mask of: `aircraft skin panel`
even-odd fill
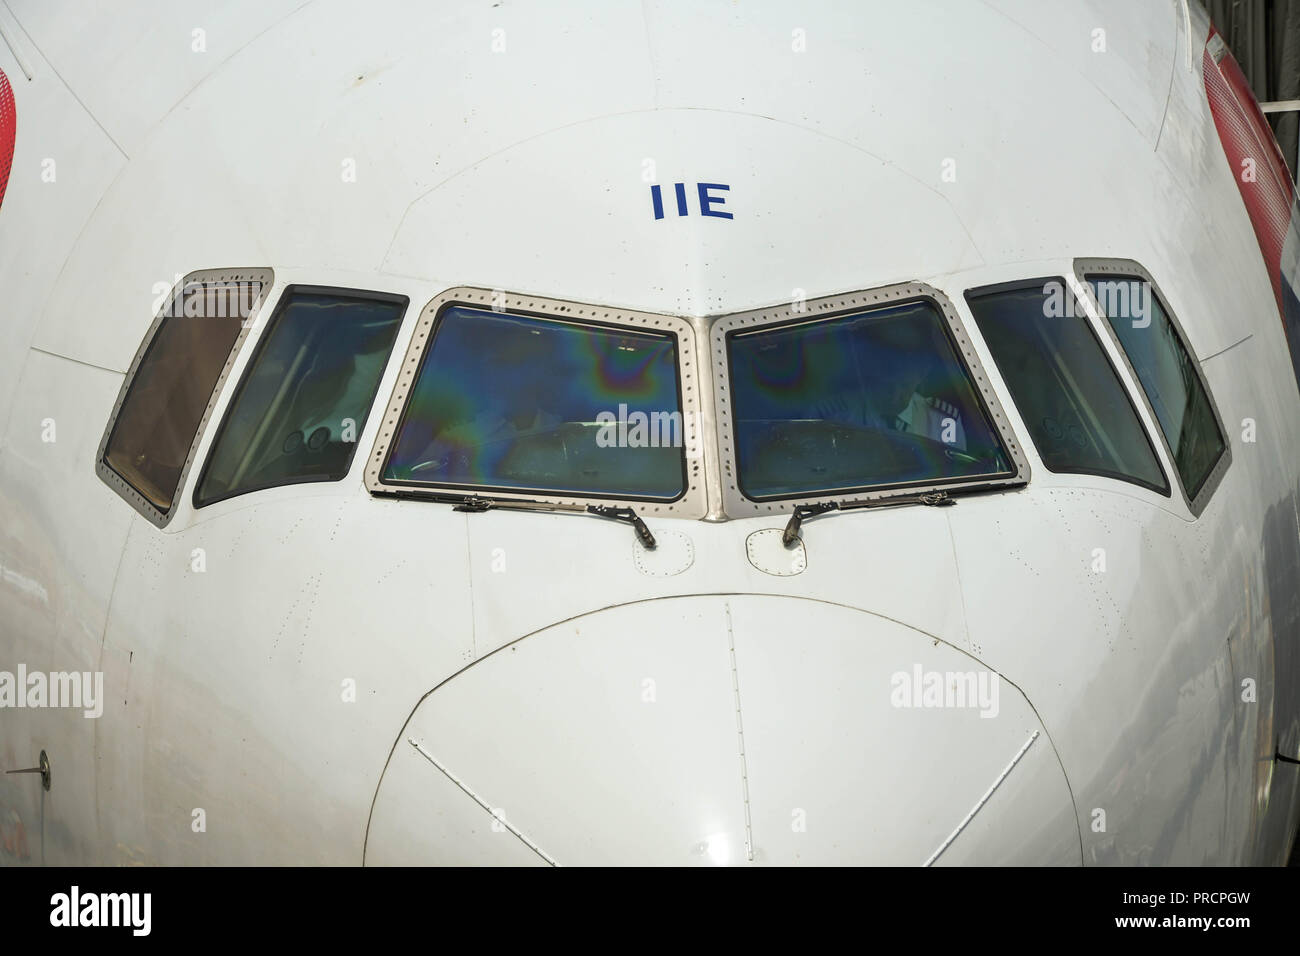
[[[802,289],[852,289],[858,261],[869,261],[882,281],[973,267],[983,260],[946,197],[867,153],[830,138],[763,117],[703,109],[659,110],[596,119],[550,132],[483,161],[416,200],[407,211],[384,260],[384,271],[420,276],[429,261],[491,286],[484,261],[510,262],[520,288],[543,288],[598,261],[603,265],[582,281],[585,299],[682,314],[713,314],[733,310],[736,304],[781,301],[793,295],[788,272],[775,264],[794,264]],[[699,216],[699,181],[688,183],[687,216],[680,216],[669,184],[666,217],[655,220],[649,188],[624,189],[627,156],[652,156],[655,171],[666,181],[689,178],[688,168],[705,171],[697,180],[726,183],[725,204],[714,211],[787,223],[783,231],[718,229],[718,218]],[[537,229],[563,222],[578,205],[594,205],[592,227],[576,232],[561,248],[539,245]],[[475,228],[452,235],[444,224],[473,215],[485,224],[511,222],[513,210],[529,207],[533,228]],[[828,204],[813,199],[820,188],[807,174],[816,167],[818,182],[852,185]],[[827,257],[813,252],[818,244],[855,251],[852,257]],[[486,178],[503,184],[486,194],[480,186]],[[513,177],[509,169],[529,168],[530,177]],[[581,169],[574,168],[573,156],[584,156]],[[886,226],[878,230],[863,228],[870,222]],[[901,234],[917,237],[900,243]]]
[[[105,648],[131,692],[121,704],[123,719],[104,723],[105,745],[126,762],[123,768],[101,767],[100,791],[141,786],[143,799],[101,819],[106,853],[122,845],[147,862],[272,863],[293,859],[319,864],[359,863],[366,815],[396,729],[427,690],[473,660],[469,567],[464,564],[466,516],[440,508],[411,510],[402,503],[359,495],[313,494],[303,485],[280,488],[273,499],[243,506],[175,533],[152,534],[140,518],[126,549]],[[266,839],[259,821],[283,814],[275,841]],[[207,832],[193,833],[189,821],[195,807],[206,810]],[[257,559],[258,552],[285,556],[269,565]],[[249,814],[249,798],[267,809]],[[322,780],[318,769],[334,767]]]
[[[1038,865],[1080,865],[1080,842],[1066,779],[1051,741],[1024,696],[1006,679],[969,682],[965,676],[978,668],[974,659],[924,634],[849,609],[769,597],[741,596],[726,599],[735,653],[755,851],[767,862],[792,864],[804,858],[849,865],[863,860],[894,865],[1011,865],[1032,860]],[[925,683],[938,673],[981,705],[961,710],[903,707],[926,702]],[[856,781],[845,791],[824,784],[837,777]],[[809,703],[792,710],[785,704],[794,696]],[[796,644],[789,639],[796,632],[807,636]]]
[[[1223,504],[1226,522],[1217,540],[1206,542],[1211,554],[1240,553],[1237,587],[1239,610],[1227,633],[1232,667],[1233,710],[1239,744],[1229,785],[1248,791],[1250,800],[1230,801],[1230,824],[1253,836],[1257,846],[1274,848],[1271,863],[1282,866],[1287,860],[1286,821],[1300,803],[1300,782],[1279,773],[1273,754],[1300,752],[1300,592],[1295,586],[1295,568],[1300,567],[1300,522],[1296,509],[1300,486],[1260,510],[1250,499],[1227,499]],[[1242,440],[1248,417],[1281,422],[1289,416],[1284,387],[1266,395],[1246,386],[1261,367],[1287,362],[1285,355],[1273,350],[1266,357],[1263,344],[1254,337],[1202,364],[1221,406],[1236,447],[1252,448]],[[1242,454],[1244,480],[1257,486],[1284,486],[1288,479],[1295,483],[1293,466],[1277,455]],[[1244,701],[1253,688],[1256,704]],[[1278,381],[1285,382],[1283,368],[1277,368]]]
[[[26,36],[127,156],[135,157],[153,128],[196,87],[226,66],[246,45],[305,5],[304,0],[236,0],[219,4],[170,0],[133,0],[129,17],[119,7],[16,1],[7,4]],[[141,74],[140,63],[150,64],[147,80]]]
[[[30,81],[8,44],[0,42],[0,68],[8,78],[15,100],[13,155],[0,212],[0,275],[5,283],[6,313],[0,320],[5,348],[0,349],[0,430],[9,422],[13,399],[27,356],[27,348],[41,331],[45,305],[68,257],[106,188],[127,164],[112,143],[43,61],[14,24],[12,40],[34,74]]]
[[[1010,673],[1009,660],[1018,661],[1013,678],[1034,704],[1060,752],[1077,803],[1086,864],[1144,865],[1160,861],[1202,865],[1224,852],[1225,729],[1232,723],[1225,643],[1205,645],[1204,631],[1226,632],[1224,619],[1233,604],[1232,582],[1211,576],[1210,557],[1186,546],[1188,528],[1172,517],[1102,493],[1064,487],[1022,493],[1014,518],[987,508],[966,508],[952,516],[971,636],[987,664]],[[1161,790],[1148,803],[1130,804],[1119,796],[1138,767],[1156,776]],[[1163,574],[1152,561],[1179,540],[1185,561],[1199,560],[1183,575]],[[1037,584],[1053,553],[1069,557],[1058,565],[1051,588]],[[1091,831],[1098,808],[1111,819],[1104,833]],[[996,598],[1008,586],[1022,596],[1013,606]],[[1207,574],[1219,587],[1195,586],[1195,569]],[[1189,723],[1206,728],[1210,735],[1185,733]],[[987,541],[1002,542],[998,555],[988,555]],[[1162,634],[1160,642],[1138,639],[1149,632]],[[1093,708],[1114,707],[1105,718]]]
[[[911,866],[932,861],[1002,863],[1023,857],[1078,865],[1079,840],[1064,774],[1032,711],[1013,686],[1004,682],[983,711],[927,710],[920,740],[914,715],[867,685],[874,677],[888,689],[895,670],[911,681],[914,660],[925,670],[964,671],[975,662],[947,645],[883,618],[814,601],[751,595],[716,595],[663,599],[620,606],[559,624],[501,649],[436,689],[419,707],[399,738],[393,760],[410,763],[410,750],[435,755],[440,766],[561,865],[602,865],[633,857],[655,863],[686,865],[880,862]],[[406,788],[428,786],[405,771],[391,782],[386,773],[372,820],[367,862],[389,861],[396,852],[390,806],[420,806]],[[1032,736],[1028,759],[1014,767],[971,831],[960,825]],[[500,862],[516,849],[498,828],[480,828],[473,843]],[[985,842],[1003,814],[1021,815],[1018,840],[998,851]],[[462,851],[454,838],[445,849],[432,844],[427,860],[458,859]],[[786,705],[791,693],[817,703],[791,711]],[[827,779],[854,779],[851,788],[826,788]],[[487,720],[467,720],[487,700]],[[815,636],[811,643],[790,641],[797,632]]]
[[[316,3],[256,39],[157,122],[96,214],[63,271],[37,345],[109,368],[124,368],[142,318],[138,289],[188,272],[195,262],[299,264],[442,278],[447,257],[457,265],[449,284],[478,283],[657,311],[733,311],[790,298],[790,281],[778,286],[769,263],[777,259],[818,294],[863,287],[861,261],[884,256],[869,285],[987,262],[1053,257],[1087,246],[1107,255],[1122,215],[1129,254],[1137,259],[1168,241],[1165,215],[1131,216],[1125,210],[1150,208],[1156,161],[1151,149],[1116,151],[1136,134],[1133,124],[1085,77],[1070,70],[1057,85],[1026,82],[1034,72],[1054,71],[1054,54],[1001,14],[976,6],[954,7],[939,32],[928,8],[908,5],[851,32],[871,65],[865,94],[809,105],[799,89],[848,89],[843,56],[789,54],[800,76],[762,73],[744,101],[714,88],[717,59],[695,57],[691,30],[670,30],[647,48],[640,5],[610,5],[572,27],[549,15],[496,9],[508,53],[492,54],[493,22],[483,13],[481,50],[463,45],[435,12],[385,4],[346,12],[340,4]],[[798,227],[773,232],[774,249],[758,243],[752,230],[702,230],[699,213],[653,221],[648,191],[650,173],[657,182],[736,181],[726,207],[746,209],[756,191]],[[407,216],[446,190],[462,243],[447,244],[447,230],[423,229],[401,249]],[[819,215],[843,214],[825,241],[866,245],[836,273],[816,245],[798,241]],[[942,70],[918,72],[895,37],[922,30],[943,44]],[[965,241],[976,247],[955,263],[902,270],[890,260],[906,247],[923,256]],[[71,302],[93,286],[105,304],[105,321],[89,329],[71,319]],[[616,272],[589,269],[589,256],[566,253],[591,235],[618,251]],[[576,202],[595,204],[592,229],[574,230],[565,244],[550,240]],[[690,154],[653,126],[680,110],[692,115]],[[695,232],[686,272],[662,251],[665,232]],[[171,227],[146,231],[126,228],[142,207],[175,209]],[[740,118],[748,115],[763,162],[727,147]],[[857,183],[881,164],[916,185],[860,191]],[[492,268],[465,269],[457,251],[494,248]],[[842,23],[812,21],[812,42],[833,43]],[[962,225],[939,226],[919,208],[947,205]],[[1122,168],[1102,190],[1079,189],[1102,169]],[[941,91],[942,122],[913,122]],[[580,160],[546,153],[570,135]],[[492,174],[540,160],[537,177]],[[596,154],[586,150],[604,127],[617,140]],[[625,142],[617,131],[634,124],[645,113],[645,133]],[[671,81],[697,91],[681,102],[663,92]],[[1167,82],[1142,92],[1163,104],[1170,93]],[[106,275],[100,264],[110,256],[123,263],[121,273]],[[260,108],[266,88],[278,90],[276,110]],[[371,50],[358,36],[393,36]],[[597,37],[628,35],[628,50]],[[373,19],[369,30],[356,29],[352,17]],[[391,121],[415,109],[420,122]],[[1120,68],[1121,54],[1096,56]],[[1012,57],[989,54],[1000,47],[1019,51]],[[979,86],[954,81],[979,74]],[[293,46],[279,42],[292,25]]]
[[[715,598],[695,597],[622,606],[561,623],[497,651],[434,690],[412,714],[396,744],[395,755],[416,741],[559,865],[611,865],[633,857],[651,864],[708,865],[716,862],[700,844],[712,841],[714,852],[744,852],[745,816],[730,659],[721,611]],[[509,834],[485,828],[479,840],[516,839]],[[376,813],[389,798],[386,776]]]
[[[12,165],[0,216],[0,618],[0,669],[103,671],[104,716],[22,707],[0,719],[0,757],[8,768],[52,755],[54,789],[22,777],[0,782],[0,863],[206,864],[508,862],[822,863],[1272,864],[1282,862],[1300,824],[1300,785],[1274,751],[1300,758],[1300,397],[1270,275],[1208,107],[1201,65],[1209,19],[1178,4],[900,4],[866,18],[838,6],[714,8],[676,2],[529,8],[236,2],[202,17],[199,3],[141,4],[138,17],[22,0],[0,10],[13,45],[0,45],[17,117]],[[760,550],[790,512],[696,522],[641,511],[665,550],[649,555],[626,524],[571,514],[454,511],[447,504],[372,496],[362,478],[423,307],[448,289],[468,286],[690,318],[703,368],[711,316],[920,281],[950,301],[1028,464],[1028,485],[929,506],[828,514],[804,522],[798,569]],[[1109,478],[1048,471],[963,297],[971,287],[1073,273],[1077,259],[1134,259],[1154,276],[1214,394],[1232,461],[1199,515],[1181,494],[1170,455],[1115,342],[1102,342],[1173,485],[1170,496]],[[346,479],[260,490],[196,509],[193,497],[218,426],[286,288],[294,283],[391,293],[411,300]],[[95,476],[95,454],[123,379],[163,296],[194,269],[273,268],[276,281],[216,401],[170,523],[155,528]],[[890,678],[919,662],[924,671],[1000,674],[999,717],[892,706]],[[955,740],[942,793],[922,740]],[[129,97],[111,92],[144,61],[158,79]],[[826,823],[850,804],[869,808],[833,834]],[[1281,277],[1298,276],[1294,219]],[[880,792],[881,767],[897,768],[904,790]],[[1093,26],[1105,25],[1107,52],[1093,52]]]
[[[1160,94],[1171,86],[1172,74],[1178,64],[1177,54],[1183,17],[1178,3],[1134,3],[1119,5],[1103,2],[1082,2],[1055,7],[1028,0],[983,0],[983,4],[996,10],[1044,46],[1060,68],[1072,69],[1089,82],[1153,145],[1159,140],[1165,116],[1166,98]],[[1005,47],[990,55],[1010,55]],[[1085,36],[1088,42],[1076,42]]]
[[[99,652],[131,515],[118,508],[120,500],[104,485],[96,487],[83,481],[83,466],[95,459],[105,400],[111,403],[121,382],[119,376],[39,352],[30,352],[17,388],[7,436],[0,444],[0,482],[3,518],[0,522],[0,637],[3,641],[3,670],[15,675],[20,664],[30,673],[72,672],[83,675],[98,671]],[[0,793],[0,819],[7,809],[17,811],[27,832],[30,856],[22,862],[68,865],[99,856],[94,823],[98,813],[94,777],[103,718],[86,718],[87,708],[16,708],[11,704],[4,709],[1,751],[9,767],[32,766],[42,748],[59,753],[59,788],[41,798],[40,787],[14,786],[12,776]],[[101,698],[97,709],[111,714],[111,706]]]
[[[902,512],[869,514],[846,513],[824,525],[815,550],[816,573],[779,577],[760,571],[749,560],[736,561],[738,546],[743,556],[748,535],[759,529],[783,527],[788,516],[783,514],[757,524],[744,523],[745,533],[704,534],[688,529],[694,553],[691,566],[677,575],[653,578],[637,567],[638,546],[624,527],[589,520],[581,535],[561,536],[548,532],[551,524],[544,515],[488,512],[467,526],[470,560],[475,568],[490,568],[495,549],[505,549],[508,573],[477,575],[473,595],[477,649],[481,656],[516,635],[530,633],[552,622],[655,596],[684,596],[714,590],[718,593],[771,593],[830,601],[885,616],[963,648],[967,646],[958,575],[946,520],[940,511],[905,516]],[[550,584],[545,603],[515,600],[521,581],[531,580],[558,564],[575,572]],[[601,589],[593,590],[588,582],[603,568]],[[867,530],[875,542],[864,552],[861,535]],[[913,569],[923,563],[927,573],[919,579]]]
[[[543,848],[534,849],[531,838],[516,833],[504,808],[487,805],[482,794],[477,793],[413,736],[399,740],[385,772],[384,783],[377,794],[366,841],[365,863],[370,866],[427,866],[433,860],[447,866],[551,866]],[[413,834],[406,821],[418,817],[423,823]]]
[[[377,271],[409,204],[428,188],[513,143],[583,119],[650,105],[644,72],[628,69],[628,51],[603,41],[609,34],[642,35],[639,5],[612,6],[594,18],[558,17],[544,8],[481,10],[454,27],[436,5],[313,3],[252,42],[159,121],[137,149],[68,261],[37,345],[107,367],[124,369],[152,312],[138,291],[189,273],[194,263],[299,265],[346,271]],[[73,299],[93,286],[104,303],[105,321],[88,327],[66,315]],[[142,209],[172,209],[158,230],[129,229]],[[497,12],[503,14],[509,54],[491,53]],[[497,271],[487,285],[526,288],[506,271]],[[434,258],[427,258],[419,275],[446,275]],[[121,273],[106,273],[101,264],[109,254],[122,264]],[[581,62],[557,54],[568,48],[582,51]],[[462,37],[481,35],[482,45],[467,45]],[[639,177],[642,156],[628,160]],[[272,110],[265,90],[278,91]],[[444,287],[467,284],[452,278]],[[463,103],[476,105],[464,116]]]

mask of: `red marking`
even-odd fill
[[[1271,279],[1280,310],[1285,314],[1281,284],[1281,254],[1292,216],[1293,188],[1282,154],[1242,71],[1225,45],[1223,57],[1216,63],[1209,49],[1208,43],[1218,32],[1212,27],[1202,61],[1203,74],[1209,105],[1221,142],[1249,215]],[[1254,181],[1243,181],[1243,160],[1253,160]]]
[[[16,111],[12,88],[4,72],[0,69],[0,203],[2,203],[9,177],[13,157],[16,129]]]
[[[31,856],[27,841],[26,831],[20,819],[14,814],[14,823],[12,827],[7,827],[0,822],[0,845],[4,852],[21,860],[28,860]]]

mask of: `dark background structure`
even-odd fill
[[[1214,24],[1229,46],[1261,103],[1300,100],[1300,0],[1208,0],[1207,5]],[[1267,114],[1293,176],[1297,176],[1297,152],[1300,133],[1300,110]]]

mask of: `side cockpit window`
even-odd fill
[[[272,278],[270,270],[243,270],[228,272],[198,272],[186,277],[166,298],[126,376],[99,451],[96,468],[101,478],[153,523],[164,526],[174,513],[177,497],[212,406]]]
[[[1085,274],[1087,283],[1142,388],[1165,439],[1190,504],[1199,513],[1198,498],[1213,491],[1208,482],[1228,447],[1198,366],[1151,282],[1143,276],[1103,272]]]
[[[1169,496],[1170,489],[1154,449],[1117,372],[1108,359],[1082,307],[1062,278],[1045,278],[1022,283],[971,290],[966,296],[977,324],[1046,467],[1053,472],[1092,474],[1128,481]]]
[[[341,480],[348,472],[408,302],[405,296],[291,285],[282,296],[225,416],[195,493],[195,506],[200,507],[244,493],[292,483]]]

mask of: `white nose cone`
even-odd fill
[[[1044,730],[1019,690],[960,651],[888,619],[810,600],[753,596],[672,598],[613,608],[546,629],[492,654],[440,686],[421,703],[398,740],[380,785],[367,835],[368,864],[821,864],[1080,863],[1079,831],[1064,775]]]

